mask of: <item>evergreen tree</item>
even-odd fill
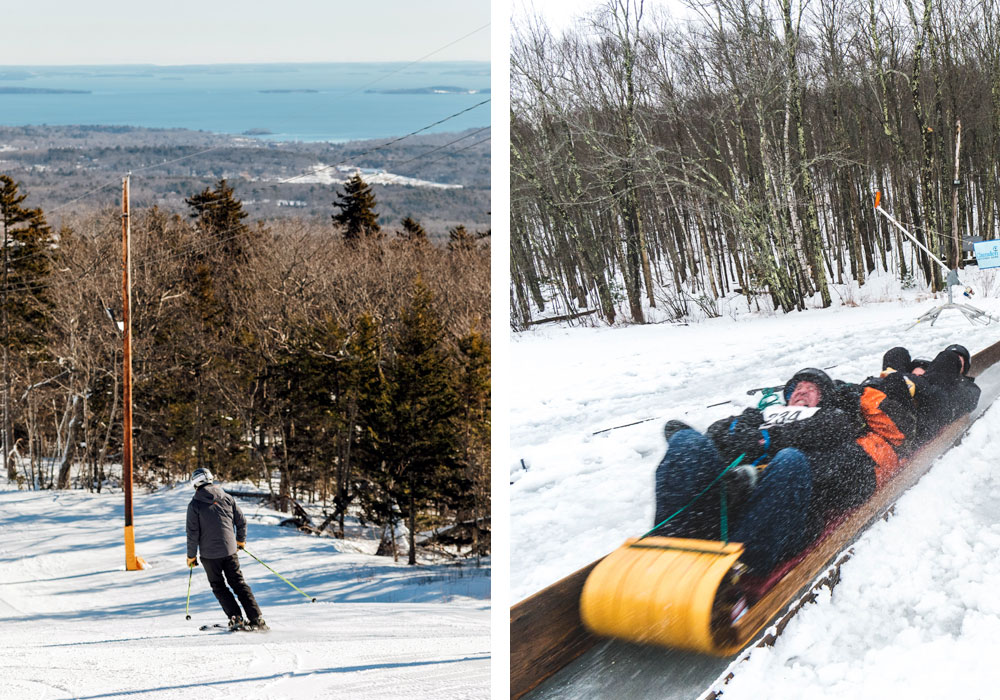
[[[16,477],[15,466],[10,460],[13,447],[13,417],[12,375],[15,362],[23,364],[29,369],[38,362],[46,347],[46,332],[51,324],[46,312],[52,305],[45,285],[52,268],[47,254],[52,242],[52,233],[40,209],[28,209],[22,206],[27,195],[20,193],[17,183],[8,176],[0,174],[0,222],[2,226],[2,269],[0,273],[0,332],[3,338],[2,417],[2,447],[9,480]]]
[[[410,304],[402,310],[399,329],[395,339],[392,396],[392,420],[385,445],[392,466],[399,478],[396,487],[397,502],[407,515],[409,534],[409,565],[415,565],[415,540],[417,512],[439,496],[456,475],[456,439],[454,423],[458,408],[452,379],[453,373],[452,363],[445,347],[445,332],[443,322],[433,307],[433,296],[426,286],[418,277]]]
[[[233,188],[228,185],[226,179],[221,179],[217,184],[215,189],[208,188],[184,201],[192,208],[191,218],[196,219],[200,228],[209,234],[220,238],[225,234],[233,234],[233,240],[237,234],[246,234],[249,229],[242,221],[249,215],[243,211],[242,204],[235,196]]]
[[[332,216],[333,223],[343,227],[345,240],[354,241],[371,238],[381,239],[382,235],[375,210],[376,202],[370,186],[366,184],[359,174],[354,174],[345,185],[343,194],[338,193],[333,205],[342,211]]]
[[[453,251],[460,250],[469,250],[475,246],[475,236],[469,233],[464,225],[458,225],[448,230],[449,237],[448,249]]]
[[[411,217],[407,216],[401,220],[403,230],[399,235],[410,242],[426,242],[428,239],[427,233],[422,225]]]
[[[484,528],[480,520],[489,515],[490,479],[491,390],[490,377],[490,350],[489,341],[477,332],[471,331],[458,340],[460,366],[457,379],[457,391],[460,410],[460,424],[458,430],[459,460],[465,472],[464,476],[467,487],[454,494],[460,520],[471,515],[472,548],[477,558],[488,549],[489,543],[482,540],[479,535]]]
[[[398,476],[391,467],[390,451],[392,439],[394,383],[386,371],[385,349],[379,325],[371,314],[365,312],[355,321],[353,334],[348,343],[350,382],[353,404],[349,404],[353,414],[352,427],[351,458],[356,476],[356,492],[360,506],[366,518],[383,525],[389,535],[383,538],[377,554],[395,554],[394,534],[396,521],[395,508]]]
[[[246,319],[248,283],[244,275],[258,242],[257,231],[243,223],[247,215],[226,180],[220,180],[217,185],[187,198],[195,228],[187,232],[191,239],[175,241],[182,263],[171,296],[182,300],[177,313],[165,316],[151,329],[152,339],[147,373],[137,373],[136,412],[159,424],[159,430],[142,433],[142,447],[154,459],[182,465],[185,470],[205,466],[233,478],[248,468],[250,449],[244,436],[254,428],[242,422],[231,404],[252,402],[248,397],[263,369],[263,359],[254,349],[254,340]],[[143,318],[136,310],[137,338],[143,333]],[[151,215],[146,223],[155,228],[164,224]]]
[[[3,308],[6,318],[4,331],[9,345],[36,350],[44,345],[44,331],[50,324],[45,312],[52,305],[45,283],[51,271],[51,264],[48,253],[53,241],[52,232],[40,209],[27,209],[21,206],[27,195],[19,193],[17,184],[8,176],[0,174],[0,218],[3,228],[3,268],[2,272]]]
[[[279,464],[282,475],[282,495],[288,495],[294,482],[301,481],[324,492],[333,475],[331,470],[338,463],[339,439],[344,436],[344,392],[345,370],[339,349],[345,342],[346,332],[327,316],[306,327],[299,337],[293,340],[277,365],[276,399],[280,402],[283,427],[283,458]]]

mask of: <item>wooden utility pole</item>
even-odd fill
[[[957,119],[956,128],[956,137],[954,171],[952,205],[952,233],[954,257],[951,262],[951,269],[958,269],[960,265],[962,256],[961,241],[958,224],[959,218],[959,191],[961,184],[959,175],[960,161],[961,133],[961,121]]]
[[[12,389],[12,383],[10,365],[10,331],[8,311],[9,305],[9,290],[8,281],[9,259],[8,255],[9,247],[8,226],[4,220],[3,243],[3,295],[2,320],[4,331],[3,366],[2,431],[3,467],[7,472],[8,480],[13,481],[16,476],[16,470],[12,468],[11,455],[13,444],[13,436],[11,428],[11,421],[10,400]]]
[[[131,330],[131,315],[130,311],[131,289],[129,189],[130,174],[123,177],[122,202],[122,245],[123,267],[123,437],[122,463],[123,485],[125,501],[125,532],[126,570],[135,570],[144,568],[145,561],[135,555],[133,521],[132,477],[133,469],[132,414]]]

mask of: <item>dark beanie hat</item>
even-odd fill
[[[884,353],[882,364],[882,369],[885,370],[890,368],[900,372],[910,372],[912,362],[909,351],[903,347],[895,347]]]
[[[815,368],[804,368],[795,373],[791,379],[786,383],[783,394],[785,402],[787,403],[799,382],[804,381],[811,382],[816,385],[820,392],[820,405],[823,405],[834,398],[835,388],[833,381],[823,370]]]
[[[944,350],[939,352],[927,367],[925,376],[933,383],[942,384],[949,384],[956,381],[960,378],[960,363],[959,354],[953,351]]]
[[[955,353],[962,357],[964,363],[962,373],[963,375],[967,375],[971,367],[971,357],[967,348],[959,344],[952,344],[945,349],[945,351]]]

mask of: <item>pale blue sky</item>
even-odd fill
[[[571,29],[583,29],[587,26],[585,19],[600,7],[609,5],[607,0],[510,0],[515,24],[523,24],[526,17],[537,15],[541,17],[552,30],[558,33]],[[668,12],[673,18],[692,17],[693,13],[682,0],[644,0],[644,11],[648,17],[655,12]]]
[[[441,48],[428,61],[490,60],[490,26],[458,40],[490,22],[490,0],[252,0],[225,1],[211,0],[85,0],[29,0],[7,4],[3,11],[0,65],[48,65],[153,63],[162,65],[212,63],[386,61],[413,61]]]

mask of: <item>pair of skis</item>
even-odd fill
[[[214,631],[237,632],[264,632],[269,631],[269,628],[265,628],[242,626],[232,628],[227,625],[219,624],[213,624],[209,625],[203,625],[199,627],[199,631]]]

